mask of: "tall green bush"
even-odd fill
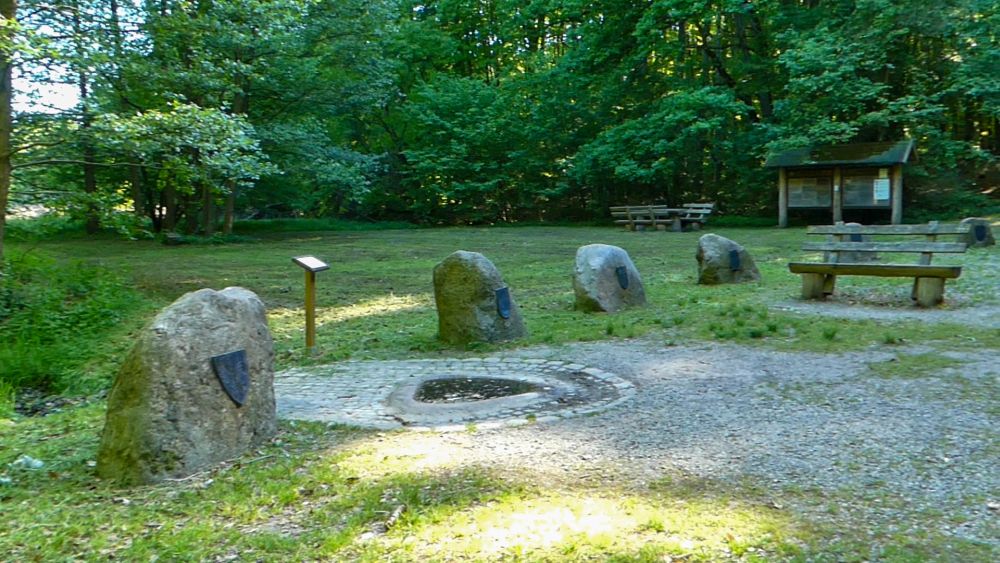
[[[118,344],[106,337],[141,307],[141,299],[117,276],[108,270],[80,264],[62,264],[35,253],[13,253],[5,265],[0,280],[0,386],[10,388],[32,387],[61,392],[86,392],[104,386],[110,373],[88,367],[102,348]]]

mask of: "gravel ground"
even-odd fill
[[[412,455],[416,469],[469,463],[536,476],[542,483],[613,479],[617,485],[639,487],[669,474],[734,484],[734,492],[748,479],[783,505],[820,524],[858,526],[887,533],[937,532],[986,543],[1000,550],[1000,473],[997,469],[1000,369],[995,350],[950,355],[964,363],[927,376],[879,377],[868,366],[908,353],[926,353],[930,350],[889,347],[847,354],[790,353],[729,345],[666,347],[651,340],[630,340],[523,349],[509,354],[519,357],[574,361],[615,373],[635,384],[637,393],[630,401],[599,415],[542,424],[464,433],[407,433],[382,435],[380,449],[388,455]]]
[[[839,318],[858,320],[869,319],[887,321],[912,321],[944,323],[991,328],[1000,328],[1000,306],[984,306],[961,308],[952,308],[922,309],[908,304],[900,306],[896,303],[889,307],[859,305],[850,302],[848,297],[839,294],[826,301],[788,301],[776,304],[771,308],[778,311],[803,314],[820,315]]]

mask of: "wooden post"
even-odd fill
[[[805,273],[800,275],[802,276],[802,295],[803,299],[818,299],[822,300],[826,294],[825,290],[828,284],[827,278],[832,276],[828,276],[821,274]],[[832,293],[832,284],[829,285]]]
[[[943,301],[943,297],[945,280],[942,278],[924,278],[915,278],[913,294],[918,306],[925,307],[933,307],[939,304]]]
[[[778,226],[781,228],[786,228],[788,223],[788,194],[787,173],[785,168],[779,168],[779,181],[778,185],[779,193],[779,222]]]
[[[835,167],[833,175],[832,198],[832,211],[833,223],[835,224],[843,221],[842,207],[842,173],[840,167]]]
[[[315,288],[316,272],[328,270],[330,266],[313,256],[299,256],[291,260],[305,270],[305,295],[306,345],[307,353],[311,353],[314,351],[316,339],[315,322],[316,292]]]
[[[892,167],[891,172],[892,193],[891,194],[891,223],[894,225],[902,224],[902,165],[897,164]]]
[[[312,352],[315,346],[315,283],[316,276],[315,272],[306,270],[305,273],[305,304],[306,326],[306,344],[307,352]]]

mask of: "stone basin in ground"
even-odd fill
[[[463,430],[470,424],[483,428],[559,420],[564,418],[600,412],[626,401],[634,392],[634,385],[610,372],[576,363],[554,360],[507,358],[468,358],[470,359],[351,362],[287,370],[278,375],[275,385],[279,416],[284,418],[330,422],[385,429],[401,427],[420,430]],[[424,384],[442,379],[505,380],[530,386],[531,390],[510,395],[474,400],[435,403],[420,400],[417,395]]]

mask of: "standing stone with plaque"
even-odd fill
[[[458,344],[478,341],[493,342],[518,339],[527,334],[516,300],[494,264],[479,252],[456,251],[436,266],[433,272],[434,293],[439,323],[439,338],[445,342]]]
[[[265,307],[255,294],[243,288],[232,287],[219,291],[205,289],[188,293],[162,311],[141,334],[119,372],[109,395],[106,422],[97,458],[99,476],[132,484],[149,483],[186,476],[233,458],[267,442],[277,431],[273,385],[273,342],[266,322]]]
[[[646,305],[646,299],[643,285],[639,272],[626,251],[620,247],[603,244],[591,244],[578,248],[576,255],[573,276],[573,283],[576,309],[591,312],[615,312],[629,307]]]

